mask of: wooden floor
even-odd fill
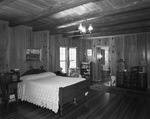
[[[26,102],[19,102],[18,106],[17,107],[16,103],[11,103],[7,109],[5,105],[0,105],[0,119],[150,119],[150,98],[146,97],[137,97],[120,95],[107,93],[96,91],[91,91],[90,98],[85,104],[83,100],[79,100],[77,105],[71,104],[69,103],[64,105],[64,113],[62,117],[59,116],[59,114],[56,114],[51,111]]]

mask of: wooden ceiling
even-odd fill
[[[122,34],[137,33],[150,31],[150,0],[0,0],[0,19],[5,21],[9,21],[9,26],[14,27],[20,25],[24,25],[28,26],[33,27],[33,31],[49,30],[51,34],[62,34],[68,37],[76,37],[81,36],[80,32],[78,31],[78,27],[80,23],[87,26],[91,23],[94,29],[91,34],[87,34],[84,36],[92,38],[101,36]]]

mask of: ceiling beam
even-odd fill
[[[91,2],[103,1],[101,0],[70,0],[70,2],[59,4],[59,5],[47,8],[45,10],[41,10],[43,11],[37,13],[33,15],[30,15],[26,17],[21,18],[12,22],[10,22],[9,26],[12,27],[19,25],[21,25],[35,20],[47,17],[53,14],[69,9],[75,7]]]
[[[86,35],[83,37],[80,38],[85,39],[95,39],[103,37],[113,36],[122,35],[137,34],[146,32],[150,32],[150,26],[146,27],[138,28],[128,29],[127,29],[116,31],[105,32],[97,33],[90,35]]]
[[[145,3],[136,4],[128,7],[122,8],[115,10],[117,9],[114,9],[110,11],[97,11],[97,12],[95,11],[94,13],[90,13],[82,15],[73,19],[73,21],[71,20],[67,20],[61,24],[54,24],[52,27],[52,24],[40,26],[33,28],[33,31],[37,31],[46,30],[53,27],[54,28],[56,29],[57,26],[61,26],[69,23],[71,24],[71,22],[77,22],[83,20],[83,18],[88,18],[86,19],[96,17],[98,18],[90,21],[99,20],[99,19],[107,16],[127,14],[131,16],[135,15],[133,14],[138,14],[142,11],[144,14],[146,10],[150,8],[150,2],[143,2]]]
[[[68,37],[77,38],[89,40],[87,39],[91,40],[96,39],[103,37],[115,36],[120,35],[136,34],[140,33],[149,32],[150,32],[150,26],[146,27],[148,26],[140,28],[126,29],[121,30],[117,31],[119,30],[115,31],[108,31],[97,33],[90,34],[84,35],[80,35],[76,34],[78,35],[74,35],[64,36],[63,34],[63,37]]]
[[[132,34],[132,30],[135,29],[139,29],[139,31],[142,31],[140,29],[147,28],[148,27],[149,29],[150,25],[150,19],[148,20],[136,22],[133,22],[122,24],[110,26],[103,27],[99,27],[99,30],[97,27],[96,30],[93,31],[91,35],[98,33],[102,33],[106,32],[107,33],[112,32],[110,33],[114,32],[123,31],[127,30],[125,31],[130,31]],[[77,33],[64,34],[65,37],[68,36],[66,37],[70,36],[68,37],[73,36],[80,35],[79,31],[78,33],[76,32]]]
[[[14,1],[16,0],[0,0],[0,7],[5,6]]]
[[[92,25],[94,29],[94,30],[104,28],[102,27],[107,27],[112,26],[121,25],[121,26],[125,24],[129,24],[133,23],[134,24],[135,22],[139,22],[137,23],[139,24],[143,22],[145,23],[146,21],[150,21],[150,9],[146,12],[145,10],[138,14],[134,13],[136,14],[131,13],[127,14],[124,15],[124,14],[112,16],[108,16],[100,19],[89,22],[86,23],[88,24],[92,24]],[[49,29],[51,32],[52,33],[56,32],[61,33],[61,32],[64,33],[71,33],[71,30],[73,34],[73,31],[77,31],[78,30],[78,26],[72,26],[72,27],[60,29],[55,29],[51,28],[53,29],[49,28]]]

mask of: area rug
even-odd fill
[[[142,91],[144,90],[137,90],[131,89],[121,88],[114,86],[107,86],[100,84],[94,84],[90,86],[90,89],[99,91],[104,92],[113,93],[114,94],[118,94],[130,96],[137,96],[144,97],[142,96],[146,97],[150,97],[150,91],[146,90]]]

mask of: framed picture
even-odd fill
[[[87,49],[87,56],[92,56],[92,49]]]
[[[26,61],[41,61],[41,49],[32,49],[28,48],[30,49],[26,49]]]

